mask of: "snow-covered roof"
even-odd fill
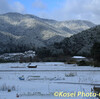
[[[74,56],[71,58],[77,58],[75,59],[79,58],[77,59],[82,58],[80,59],[85,58],[87,57],[79,56]]]
[[[14,55],[12,56],[24,54],[22,53],[7,53],[10,55]]]
[[[35,54],[35,51],[31,50],[27,51],[24,52],[26,53],[31,53]]]

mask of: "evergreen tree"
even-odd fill
[[[94,60],[94,66],[96,66],[100,67],[100,42],[96,42],[93,46],[91,52],[92,56]]]

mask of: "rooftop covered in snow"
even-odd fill
[[[87,57],[79,56],[74,56],[71,58],[79,59],[83,59]]]

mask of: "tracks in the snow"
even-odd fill
[[[85,83],[73,82],[55,82],[53,83],[65,84],[72,84],[85,85],[89,85],[96,86],[100,86],[100,84],[90,83]]]

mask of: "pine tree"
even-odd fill
[[[93,46],[91,52],[92,56],[94,60],[94,66],[100,67],[100,42],[96,42]]]

